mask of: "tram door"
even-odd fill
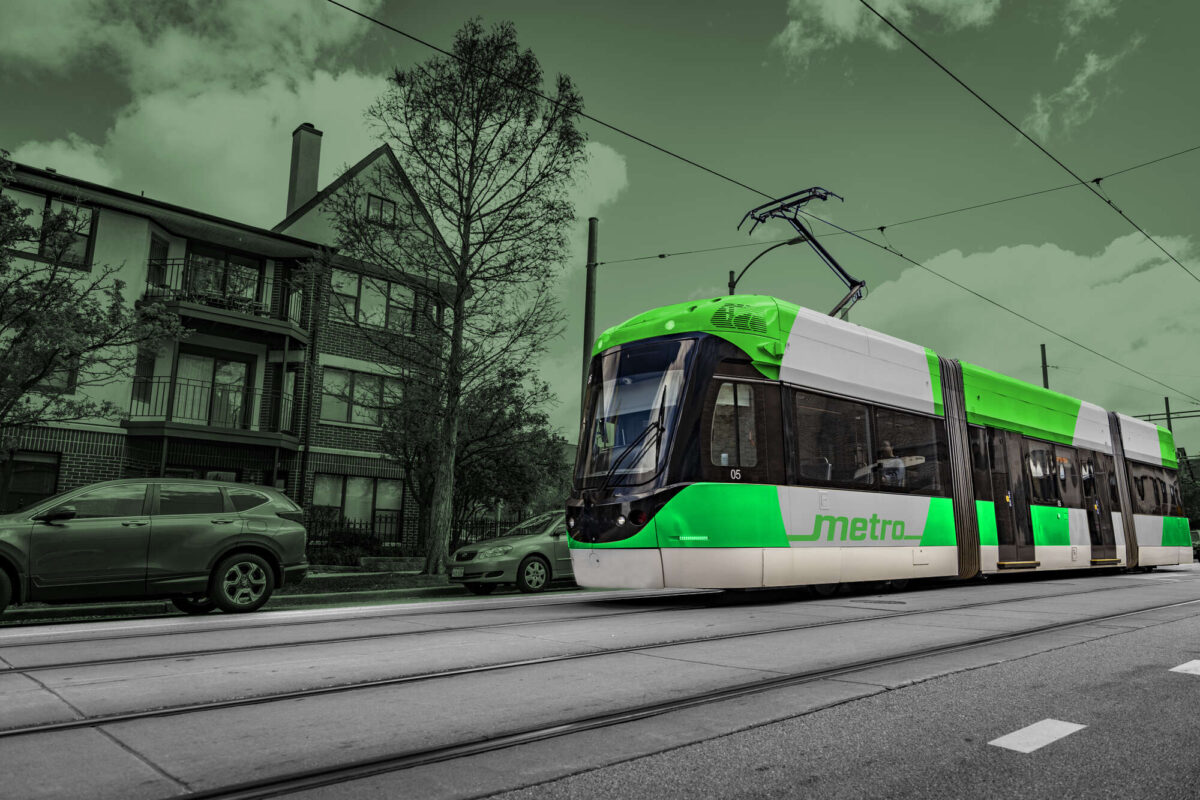
[[[1086,508],[1091,546],[1091,563],[1110,561],[1116,564],[1115,534],[1107,489],[1109,482],[1106,466],[1103,459],[1093,452],[1081,450],[1079,455],[1084,504]]]
[[[993,496],[997,523],[998,561],[1001,566],[1034,561],[1034,549],[1028,499],[1024,484],[1021,462],[1020,436],[1007,431],[988,428],[990,462]]]

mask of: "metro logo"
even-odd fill
[[[907,535],[904,520],[880,519],[877,514],[872,514],[870,518],[823,515],[819,514],[814,517],[813,533],[809,534],[792,534],[787,537],[793,541],[820,541],[823,527],[826,533],[826,541],[834,541],[837,533],[837,540],[842,541],[846,540],[861,541],[867,540],[882,541],[889,537],[894,540],[921,540],[921,535]]]

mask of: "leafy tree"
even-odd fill
[[[161,304],[142,304],[136,307],[123,296],[124,283],[116,277],[118,267],[98,265],[82,271],[75,262],[77,242],[91,224],[90,215],[67,206],[30,226],[31,211],[0,192],[0,447],[10,460],[20,428],[31,425],[120,416],[125,410],[110,402],[93,399],[86,391],[124,379],[133,368],[139,348],[155,349],[183,332],[177,316],[165,311]],[[13,168],[6,151],[0,150],[0,190],[12,185]]]
[[[565,257],[567,227],[575,215],[568,194],[584,158],[584,137],[574,124],[583,102],[567,77],[558,75],[550,101],[542,98],[542,70],[531,51],[520,49],[512,23],[501,23],[487,30],[474,19],[457,32],[451,57],[436,57],[409,70],[397,70],[386,93],[367,111],[371,126],[396,155],[403,171],[381,170],[345,185],[329,206],[341,255],[369,265],[386,280],[414,282],[439,296],[439,303],[417,305],[420,330],[431,333],[415,341],[384,326],[362,325],[363,336],[403,364],[411,395],[419,394],[428,432],[419,444],[434,470],[429,478],[427,572],[441,573],[448,555],[466,397],[482,389],[508,364],[528,364],[562,329],[562,315],[550,293]],[[370,203],[367,194],[401,199],[414,192],[421,203],[397,203],[394,214]]]

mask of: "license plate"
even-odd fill
[[[454,567],[451,571],[451,577],[462,577],[464,573],[464,567]]]

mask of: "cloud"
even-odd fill
[[[23,70],[68,75],[101,59],[121,76],[134,95],[129,105],[119,109],[102,142],[89,142],[72,133],[58,140],[23,143],[12,150],[14,159],[37,166],[54,166],[63,173],[267,228],[284,217],[292,130],[306,120],[325,132],[319,179],[322,185],[377,146],[363,122],[363,110],[384,90],[384,79],[339,66],[339,53],[365,33],[365,22],[320,0],[231,0],[153,4],[123,0],[63,0],[53,3],[16,1],[9,10],[0,37],[0,67],[19,64]],[[380,0],[361,0],[360,7],[370,12]]]
[[[1120,0],[1067,0],[1063,16],[1066,32],[1072,37],[1080,35],[1085,27],[1094,20],[1111,17],[1115,12]]]
[[[775,37],[773,43],[782,50],[789,61],[803,66],[817,53],[859,40],[868,40],[894,50],[901,41],[857,0],[789,0],[787,11],[789,20],[784,30]],[[993,21],[1002,0],[879,0],[872,5],[883,15],[902,28],[910,28],[915,15],[922,14],[937,18],[950,30],[983,26]]]
[[[47,142],[25,142],[10,153],[13,160],[36,167],[51,167],[64,174],[100,184],[111,185],[117,181],[119,173],[115,167],[109,164],[101,154],[98,146],[71,132],[66,138]]]
[[[930,268],[1108,356],[1193,396],[1200,397],[1200,377],[1181,375],[1180,353],[1193,352],[1200,335],[1200,319],[1194,312],[1195,283],[1142,236],[1135,233],[1115,239],[1098,254],[1075,253],[1052,244],[1003,247],[991,252],[965,254],[954,249],[925,263]],[[923,270],[913,268],[874,289],[850,314],[854,322],[931,348],[945,356],[961,359],[1040,385],[1040,343],[1047,344],[1051,388],[1129,414],[1156,412],[1167,394],[1176,408],[1196,407],[1194,402],[1091,354],[1004,311],[975,298]],[[1199,275],[1200,254],[1185,237],[1159,237],[1159,241]]]
[[[1037,93],[1033,97],[1034,108],[1023,120],[1022,126],[1038,139],[1045,140],[1055,132],[1067,135],[1091,118],[1101,101],[1111,90],[1107,77],[1124,58],[1139,48],[1144,40],[1142,36],[1135,36],[1124,49],[1106,58],[1089,51],[1085,56],[1083,64],[1065,87],[1047,96]]]

